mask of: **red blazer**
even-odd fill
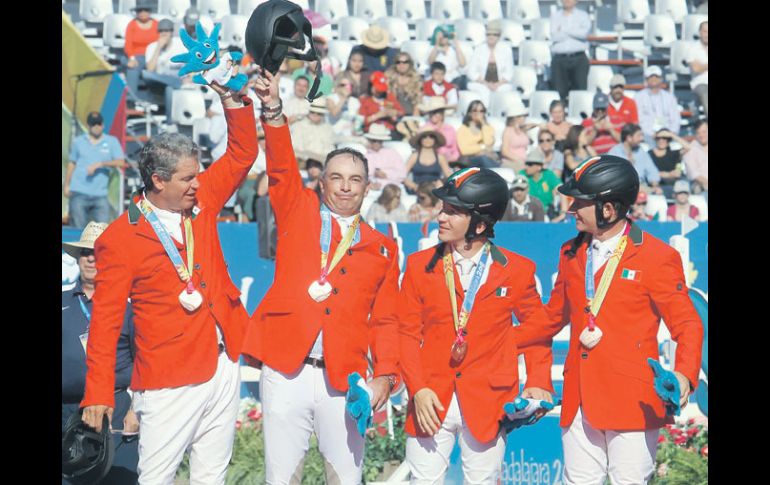
[[[499,422],[504,416],[503,405],[519,394],[517,357],[521,350],[520,330],[530,329],[527,335],[549,336],[541,330],[548,320],[534,281],[535,263],[506,249],[492,246],[488,279],[479,289],[468,324],[468,349],[464,361],[456,366],[451,366],[451,348],[455,335],[452,311],[443,270],[443,260],[438,261],[430,273],[424,269],[441,245],[410,255],[400,294],[399,308],[401,368],[410,396],[426,386],[434,391],[445,409],[438,417],[443,422],[455,389],[464,419],[477,441],[488,442],[499,433]],[[528,386],[552,390],[550,371],[552,359],[550,341],[546,340],[545,344],[528,347],[524,352],[528,373]],[[426,436],[416,427],[414,401],[410,399],[405,430],[411,436]],[[462,305],[463,287],[456,272],[455,281],[458,313]],[[512,312],[522,324],[517,327],[512,326]],[[521,337],[530,339],[522,332]]]
[[[703,335],[702,323],[688,295],[680,255],[671,247],[632,224],[627,245],[596,320],[603,333],[600,343],[589,351],[579,343],[579,335],[587,325],[585,286],[586,249],[590,241],[590,237],[579,246],[574,258],[564,254],[571,242],[562,245],[558,276],[547,309],[550,318],[561,327],[572,321],[570,347],[565,363],[561,426],[570,426],[579,406],[594,428],[605,430],[640,430],[658,428],[674,420],[665,417],[664,405],[653,389],[653,373],[646,358],[659,358],[657,336],[660,319],[664,321],[677,344],[675,369],[687,377],[694,388],[698,381]],[[636,271],[635,279],[622,278],[623,269]],[[604,268],[593,277],[597,288]]]
[[[393,312],[398,292],[398,251],[396,243],[364,223],[360,224],[361,239],[345,255],[328,277],[334,291],[325,301],[315,302],[307,292],[309,285],[320,277],[320,201],[315,192],[303,186],[291,142],[288,126],[276,127],[263,124],[266,137],[266,153],[270,200],[275,214],[278,238],[274,281],[252,318],[243,349],[244,353],[284,373],[292,373],[298,370],[311,349],[319,331],[323,329],[324,358],[331,385],[340,392],[348,389],[347,375],[355,370],[364,376],[367,368],[366,356],[371,343],[375,375],[398,374],[397,323]],[[333,221],[330,260],[342,237],[338,224]]]
[[[258,152],[255,121],[250,99],[245,99],[246,107],[224,110],[228,127],[228,144],[226,153],[197,178],[200,184],[192,223],[195,245],[193,277],[194,284],[203,297],[203,305],[193,313],[186,312],[178,300],[178,295],[185,287],[151,226],[137,208],[138,193],[133,199],[128,211],[112,223],[95,242],[97,272],[93,311],[87,350],[87,369],[85,393],[81,406],[100,404],[114,407],[114,389],[116,346],[123,321],[126,299],[130,297],[134,312],[136,353],[131,384],[133,390],[168,388],[205,382],[215,374],[218,355],[215,322],[219,324],[224,334],[228,356],[235,362],[239,357],[248,316],[240,301],[240,291],[230,280],[218,237],[216,219],[224,204],[244,179]],[[176,247],[186,262],[185,247],[177,242]]]

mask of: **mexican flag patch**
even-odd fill
[[[501,297],[505,297],[509,294],[510,287],[498,287],[496,290],[496,296]]]
[[[622,270],[621,277],[623,279],[637,281],[641,281],[641,276],[642,272],[638,270],[633,270],[625,268]]]

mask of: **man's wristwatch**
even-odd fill
[[[389,387],[391,391],[396,386],[397,382],[397,378],[395,374],[389,374],[384,376],[382,376],[387,378],[388,379]]]

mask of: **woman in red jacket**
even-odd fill
[[[149,44],[158,40],[159,36],[157,28],[158,22],[150,17],[151,8],[149,2],[139,0],[133,9],[135,13],[135,18],[128,24],[125,34],[125,43],[124,50],[126,58],[126,77],[128,85],[132,92],[136,95],[138,91],[138,82],[142,71],[145,67],[145,53],[146,49]]]

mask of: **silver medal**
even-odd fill
[[[328,281],[321,283],[317,280],[312,282],[308,289],[308,293],[314,301],[319,302],[323,301],[331,295],[332,288]]]
[[[191,312],[197,310],[201,306],[202,302],[202,295],[196,290],[194,290],[190,293],[188,293],[186,288],[179,294],[179,300],[181,304],[186,310]]]
[[[595,326],[593,331],[586,327],[581,333],[579,339],[580,341],[586,348],[591,349],[598,344],[602,337],[602,333],[601,329],[597,326]]]

